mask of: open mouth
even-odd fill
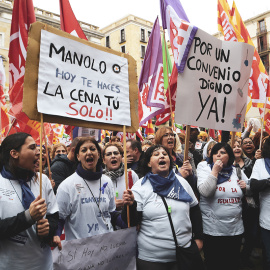
[[[111,163],[113,165],[117,163],[117,160],[112,160]]]
[[[39,168],[39,159],[35,159],[37,160],[34,160],[34,163],[33,161],[35,168]]]
[[[91,163],[95,160],[91,157],[90,157],[86,159],[87,164],[88,163]]]
[[[161,160],[161,162],[160,160],[158,164],[162,166],[165,165],[166,165],[166,164],[165,160]]]
[[[168,145],[173,145],[174,143],[173,139],[172,141],[171,139],[169,142],[168,140]]]

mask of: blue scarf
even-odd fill
[[[233,166],[231,164],[231,166],[223,168],[222,169],[219,173],[218,175],[217,184],[217,185],[229,180],[232,174],[233,170]],[[210,163],[211,170],[213,169],[214,163],[212,163],[211,165]]]
[[[269,175],[270,173],[270,158],[264,158],[265,163],[265,167]]]
[[[82,163],[79,163],[76,170],[76,173],[84,179],[89,180],[87,181],[92,181],[100,179],[102,175],[102,168],[97,168],[97,172],[88,171],[83,168],[81,164]]]
[[[153,172],[148,172],[145,176],[142,181],[142,185],[149,179],[150,182],[153,188],[153,191],[159,195],[165,197],[180,201],[187,202],[192,202],[192,198],[191,197],[186,191],[181,184],[177,178],[172,169],[167,177],[163,177],[156,174],[151,173]]]
[[[31,171],[22,170],[25,172],[23,177],[19,178],[21,179],[16,179],[13,174],[5,169],[5,167],[2,168],[1,174],[4,178],[12,180],[17,180],[21,186],[22,192],[22,204],[25,209],[25,210],[29,209],[30,205],[35,199],[35,197],[31,190],[29,186],[26,182],[31,180],[35,173]]]

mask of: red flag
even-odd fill
[[[173,112],[175,111],[176,96],[177,84],[178,71],[176,66],[174,63],[172,73],[169,80],[170,88],[170,95],[169,92],[169,88],[166,93],[166,97],[165,110],[160,114],[156,116],[157,121],[156,121],[155,125],[158,126],[165,123],[166,122],[171,118],[170,99],[171,96],[172,113]]]
[[[143,139],[144,141],[142,133],[140,128],[136,131],[136,135],[140,140],[142,143]]]
[[[61,30],[62,30],[73,35],[81,38],[82,39],[88,40],[80,26],[76,18],[69,2],[69,0],[59,0],[60,10],[60,14]],[[66,125],[65,127],[66,131],[66,135],[67,134],[71,136],[74,127]]]
[[[145,129],[145,134],[150,135],[150,134],[154,134],[155,133],[154,130],[151,118],[149,121],[148,119],[148,124],[146,130]]]
[[[10,35],[9,58],[9,89],[11,89],[17,80],[24,75],[25,71],[25,66],[26,56],[28,37],[28,32],[31,24],[36,21],[35,16],[34,8],[32,0],[14,0],[14,5],[13,7],[12,18]],[[12,94],[10,100],[12,104],[13,102],[12,97],[17,95]]]
[[[0,99],[1,113],[0,111],[1,117],[1,133],[4,133],[8,131],[9,119],[8,115],[7,117],[7,112],[6,101],[4,93],[5,81],[6,81],[5,72],[3,64],[2,58],[0,55]]]
[[[213,129],[209,129],[209,136],[214,139],[216,137],[215,132],[215,130]]]
[[[39,133],[40,125],[38,122],[30,120],[22,111],[23,87],[25,68],[26,57],[28,38],[28,32],[31,24],[36,21],[35,16],[34,8],[32,0],[15,0],[14,3],[12,17],[10,37],[9,58],[9,91],[10,101],[12,106],[9,112],[9,114],[16,118],[15,122],[13,124],[13,131],[30,133],[35,140],[39,136],[38,131]]]
[[[79,37],[83,39],[88,40],[80,26],[76,18],[70,5],[69,0],[59,0],[60,6],[60,12],[61,30],[62,30],[75,36]]]
[[[266,122],[265,126],[265,130],[270,136],[270,119],[267,119]]]

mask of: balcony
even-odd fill
[[[258,28],[257,27],[256,34],[257,35],[261,35],[267,33],[267,27],[266,26],[262,26]]]
[[[270,50],[270,47],[268,43],[262,46],[259,46],[257,49],[258,53],[261,54],[262,54]]]

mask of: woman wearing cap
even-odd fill
[[[46,175],[42,175],[42,198],[40,198],[40,188],[39,173],[35,173],[35,168],[39,158],[38,153],[34,139],[29,134],[23,133],[16,133],[5,138],[0,148],[1,185],[0,194],[0,269],[11,269],[22,270],[26,269],[45,270],[53,269],[51,250],[48,244],[51,240],[57,227],[58,219],[58,209],[55,196],[50,182]]]
[[[123,193],[126,189],[124,166],[122,162],[123,155],[124,153],[122,147],[118,144],[114,144],[110,143],[105,146],[103,153],[103,163],[105,164],[105,168],[102,172],[111,179],[114,187],[115,195],[116,209],[121,210],[124,205],[122,197],[123,197]],[[137,175],[133,170],[128,170],[128,187],[131,188],[135,182],[139,179]]]
[[[198,270],[202,269],[202,261],[198,249],[201,249],[203,244],[202,237],[202,223],[200,211],[197,200],[189,184],[182,177],[175,174],[173,168],[174,163],[172,157],[164,146],[160,145],[154,145],[147,149],[143,160],[142,167],[145,177],[136,182],[132,188],[132,194],[130,190],[124,192],[124,201],[132,205],[130,210],[133,214],[132,208],[137,207],[137,215],[131,215],[131,225],[140,224],[137,241],[138,249],[137,270],[144,270],[155,269],[162,270],[177,270],[177,266],[175,252],[176,249],[173,235],[166,208],[170,214],[175,232],[178,245],[191,252],[191,260],[194,265],[189,268],[182,268],[189,270]],[[134,203],[131,197],[134,194],[135,199]],[[163,201],[163,198],[168,206],[166,207]]]
[[[240,251],[242,236],[244,230],[242,216],[242,204],[241,200],[243,196],[243,191],[246,187],[247,177],[241,172],[241,179],[238,178],[236,170],[233,166],[234,156],[232,148],[227,143],[218,143],[213,146],[210,156],[209,161],[204,161],[199,164],[197,169],[198,177],[198,189],[200,193],[200,206],[202,213],[204,237],[204,252],[206,264],[208,270],[218,270],[238,269],[238,264],[240,257]]]

